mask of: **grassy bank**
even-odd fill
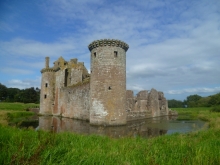
[[[33,112],[27,111],[29,107],[37,106],[39,104],[30,104],[18,103],[14,103],[0,102],[0,124],[3,125],[8,125],[9,120],[10,121],[13,122],[18,122],[19,120],[19,118],[30,116],[34,114]]]
[[[212,107],[198,107],[194,108],[175,108],[173,109],[177,111],[179,115],[183,116],[185,115],[190,117],[191,118],[196,118],[194,119],[198,118],[204,121],[210,122],[209,123],[210,128],[216,129],[220,129],[220,113],[218,112],[212,112]]]
[[[108,137],[104,137],[93,135],[87,136],[70,133],[60,133],[56,134],[48,132],[39,131],[35,131],[31,129],[25,129],[25,130],[3,126],[0,126],[0,164],[90,164],[120,164],[124,165],[143,164],[169,164],[173,165],[184,164],[194,165],[220,164],[220,131],[219,127],[220,123],[220,113],[213,113],[208,110],[210,109],[190,109],[185,110],[177,109],[179,113],[190,115],[198,114],[196,116],[210,122],[210,129],[187,134],[179,134],[167,135],[149,139],[137,138],[130,138],[112,139]]]

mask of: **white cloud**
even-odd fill
[[[25,74],[29,74],[33,73],[33,71],[26,69],[11,68],[3,68],[1,69],[0,67],[0,70],[2,73],[15,75],[19,74],[23,74],[21,75]]]
[[[38,77],[37,78],[29,80],[28,79],[24,80],[16,79],[9,80],[7,83],[7,87],[10,88],[8,87],[23,89],[33,87],[37,88],[36,87],[40,88],[40,84],[39,86],[41,79],[42,78]]]
[[[192,94],[209,93],[216,93],[220,92],[220,87],[216,87],[210,88],[202,87],[204,88],[192,88],[177,90],[170,90],[165,93],[172,94],[181,94],[185,93]]]
[[[53,43],[45,43],[37,41],[31,40],[20,39],[16,38],[18,39],[14,39],[11,41],[1,42],[0,44],[1,52],[4,54],[9,54],[15,56],[37,57],[54,56],[58,56],[64,53],[66,54],[71,52],[74,51],[75,48],[73,42],[64,40],[64,41],[57,42]]]

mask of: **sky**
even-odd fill
[[[61,56],[67,61],[73,58],[78,58],[78,61],[84,62],[87,69],[90,70],[90,53],[88,46],[92,41],[100,39],[117,39],[125,42],[130,46],[127,52],[126,65],[127,89],[133,90],[135,94],[141,90],[149,90],[153,88],[159,91],[162,91],[167,99],[185,100],[187,96],[197,94],[204,97],[220,92],[220,0],[109,0],[0,0],[0,83],[10,87],[23,89],[31,87],[36,87],[40,88],[41,78],[40,70],[45,67],[45,57],[50,56],[50,66]]]

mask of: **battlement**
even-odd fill
[[[43,68],[41,71],[41,73],[48,72],[54,72],[54,69],[52,68]]]
[[[113,46],[120,47],[126,51],[128,50],[129,46],[129,45],[122,41],[113,39],[103,39],[99,40],[96,40],[91,43],[90,43],[88,47],[91,52],[93,48],[100,47],[109,46]]]

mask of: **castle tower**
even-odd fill
[[[44,67],[41,71],[42,75],[41,84],[40,104],[40,113],[43,114],[48,115],[52,115],[54,102],[54,84],[55,82],[54,77],[55,73],[53,68],[49,68],[49,57],[46,57],[45,60],[45,69]]]
[[[118,40],[113,40],[105,39],[103,40],[97,40],[92,42],[88,47],[91,53],[91,68],[90,91],[90,124],[97,125],[122,125],[126,124],[126,116],[127,118],[126,109],[126,52],[129,47],[126,43]]]

